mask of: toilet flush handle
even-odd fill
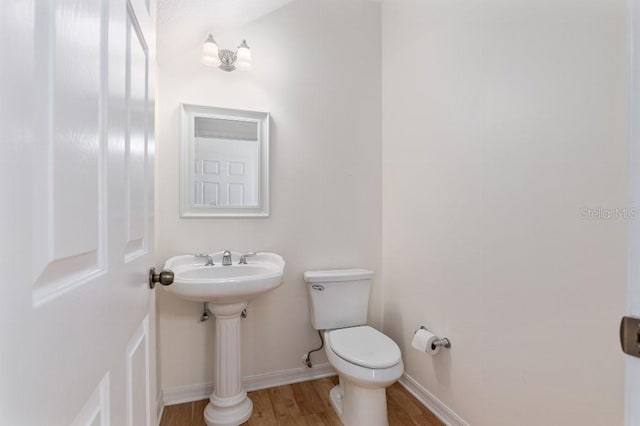
[[[321,291],[325,291],[323,290],[325,289],[323,285],[315,284],[314,283],[311,287],[315,290]]]

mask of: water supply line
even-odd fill
[[[208,312],[208,302],[204,302],[203,305],[203,310],[200,317],[200,321],[203,322],[207,321],[210,318]]]
[[[318,334],[320,338],[321,342],[321,346],[317,348],[310,351],[305,355],[304,360],[305,363],[308,368],[312,368],[312,364],[310,356],[313,352],[316,352],[324,348],[325,343],[324,340],[322,330],[318,330]]]

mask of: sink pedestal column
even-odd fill
[[[204,413],[205,420],[208,426],[237,426],[248,420],[252,413],[253,405],[242,385],[240,339],[241,313],[247,307],[247,302],[229,304],[217,304],[209,303],[209,310],[215,315],[215,366],[214,389]]]

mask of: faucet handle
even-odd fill
[[[195,254],[194,257],[195,259],[200,258],[205,258],[206,260],[205,266],[213,266],[214,264],[213,259],[211,255],[198,253],[199,254]]]
[[[247,264],[247,260],[246,262],[247,257],[251,257],[256,256],[260,253],[258,252],[251,252],[241,255],[238,265],[239,264]]]

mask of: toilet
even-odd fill
[[[311,323],[314,328],[323,331],[326,353],[329,361],[339,375],[339,383],[330,392],[330,400],[343,423],[348,426],[388,426],[386,395],[385,389],[399,379],[404,369],[400,350],[396,343],[386,335],[366,325],[371,281],[375,272],[363,269],[346,269],[341,270],[309,271],[304,273],[304,278],[308,286],[311,304]]]

